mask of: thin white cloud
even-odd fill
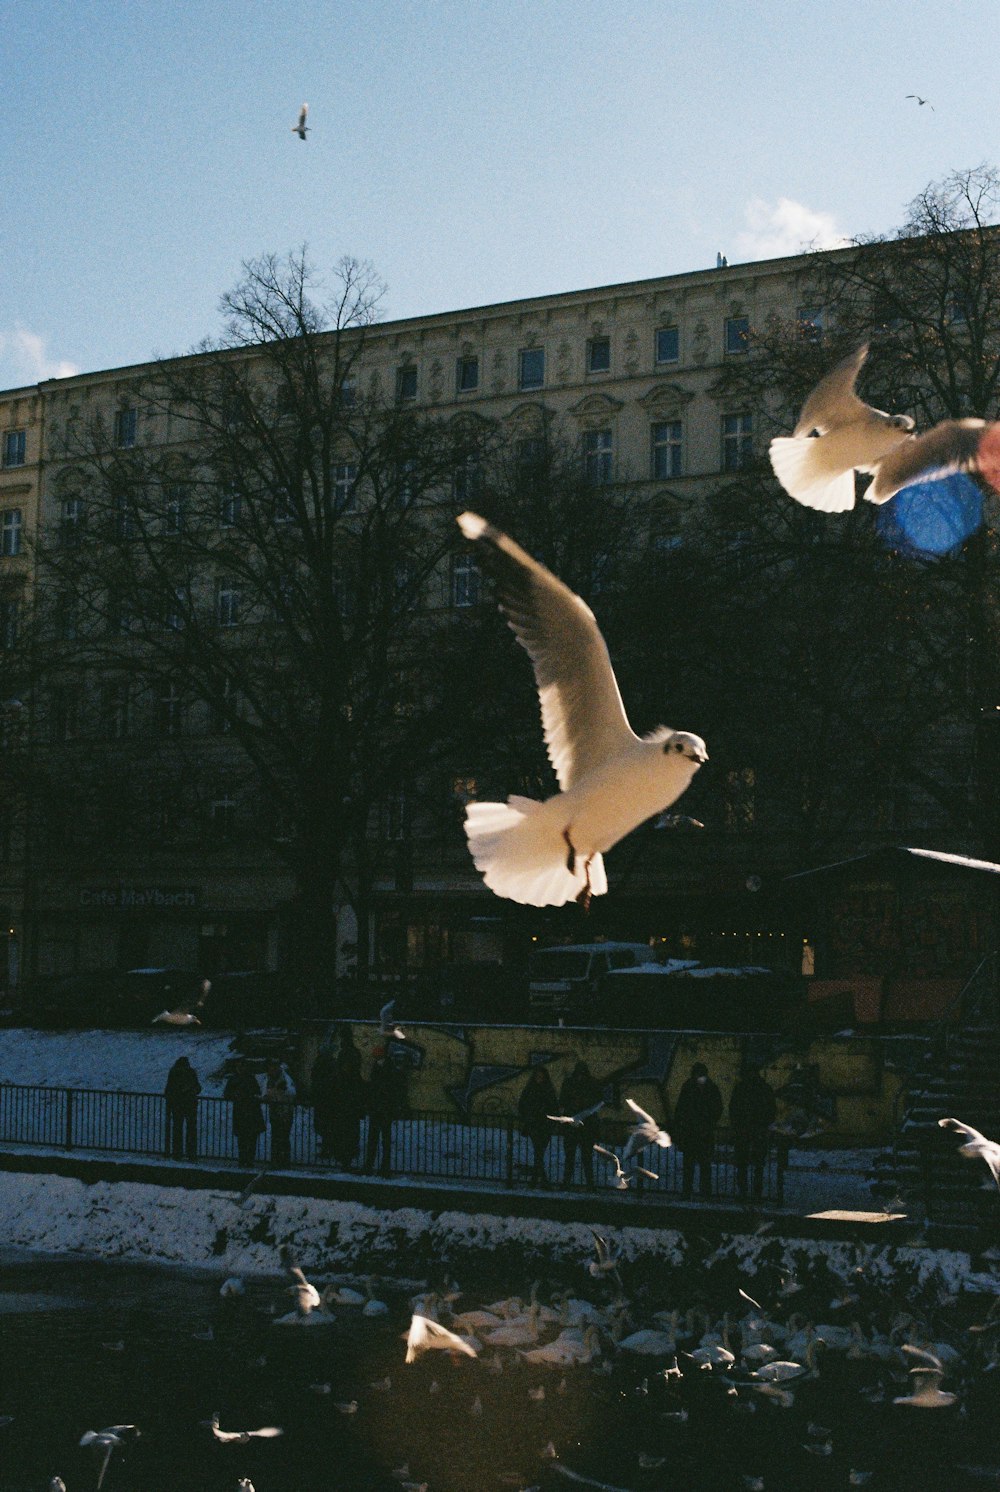
[[[735,257],[745,261],[792,255],[812,249],[829,249],[848,245],[849,239],[841,233],[832,214],[816,210],[786,197],[779,197],[775,204],[758,197],[754,197],[747,204],[745,210],[746,229],[736,236]]]
[[[23,326],[17,326],[11,331],[0,331],[0,384],[10,388],[43,381],[47,379],[73,376],[81,370],[69,360],[53,358],[48,352],[45,338]]]

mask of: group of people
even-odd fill
[[[311,1073],[314,1127],[319,1140],[319,1158],[332,1160],[344,1170],[352,1170],[358,1158],[362,1115],[368,1114],[369,1121],[364,1157],[364,1171],[370,1174],[376,1170],[385,1177],[390,1173],[392,1125],[406,1110],[405,1077],[390,1057],[385,1043],[375,1046],[369,1079],[362,1078],[360,1053],[354,1042],[350,1024],[341,1026],[337,1048],[329,1043],[320,1049]]]
[[[291,1135],[296,1099],[294,1082],[285,1064],[275,1059],[268,1060],[265,1069],[265,1086],[262,1092],[258,1078],[246,1060],[242,1058],[225,1084],[222,1096],[232,1103],[232,1127],[240,1164],[249,1167],[256,1158],[260,1136],[270,1127],[270,1158],[273,1165],[288,1165],[291,1159]],[[164,1090],[166,1113],[166,1152],[176,1158],[196,1159],[198,1106],[201,1082],[189,1059],[182,1054],[170,1068]]]
[[[548,1185],[544,1156],[556,1126],[563,1134],[563,1185],[575,1181],[577,1153],[581,1158],[584,1183],[593,1186],[593,1148],[600,1135],[599,1107],[604,1086],[594,1078],[586,1061],[580,1060],[565,1078],[558,1093],[544,1064],[534,1066],[519,1099],[518,1116],[521,1133],[532,1143],[531,1183]],[[692,1199],[697,1170],[700,1197],[710,1198],[717,1129],[725,1112],[722,1095],[703,1062],[695,1062],[678,1095],[671,1128],[673,1143],[682,1154],[682,1198]],[[758,1067],[746,1063],[732,1091],[729,1104],[729,1126],[738,1195],[760,1200],[776,1107],[775,1095]],[[554,1126],[552,1115],[577,1116],[578,1123]]]

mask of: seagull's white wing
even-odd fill
[[[630,1097],[626,1097],[626,1103],[639,1117],[642,1122],[655,1132],[659,1130],[659,1126],[652,1116],[643,1109]]]
[[[628,722],[606,645],[591,610],[581,598],[505,534],[474,513],[464,513],[457,519],[465,537],[477,543],[484,565],[496,579],[500,608],[532,662],[540,700],[543,730],[550,760],[563,790],[610,757],[617,755],[636,740]]]
[[[878,504],[884,503],[902,488],[920,481],[927,481],[959,471],[977,470],[979,450],[986,422],[980,419],[962,419],[942,422],[926,433],[903,441],[879,461],[875,469],[875,478],[863,495],[868,501]]]
[[[868,353],[868,344],[864,343],[854,352],[837,363],[816,386],[806,400],[793,433],[796,436],[804,436],[816,429],[823,435],[830,429],[861,417],[869,407],[854,394],[854,386]]]

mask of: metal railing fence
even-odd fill
[[[34,1148],[165,1157],[181,1162],[238,1163],[238,1145],[232,1129],[232,1103],[224,1098],[198,1097],[193,1125],[171,1123],[163,1094],[0,1083],[0,1142]],[[517,1116],[498,1113],[464,1117],[453,1112],[414,1111],[392,1120],[387,1170],[395,1176],[491,1183],[508,1188],[531,1183],[534,1156],[532,1141],[520,1132]],[[344,1170],[324,1156],[310,1106],[294,1105],[286,1160],[270,1126],[257,1139],[253,1163],[283,1169]],[[682,1195],[684,1186],[683,1155],[672,1147],[650,1149],[635,1158],[657,1177],[632,1176],[628,1187],[637,1199]],[[752,1189],[754,1174],[739,1177],[730,1136],[720,1129],[711,1165],[711,1195],[722,1199],[739,1197],[741,1178]],[[545,1146],[543,1160],[546,1184],[581,1188],[587,1184],[581,1151],[576,1152],[572,1176],[567,1175],[566,1135],[553,1131]],[[781,1203],[786,1147],[772,1143],[761,1169],[761,1200]],[[598,1121],[598,1142],[612,1150],[623,1148],[630,1126],[610,1119]],[[387,1165],[369,1119],[361,1118],[356,1167],[362,1169],[372,1139],[381,1168]],[[615,1184],[615,1164],[601,1155],[592,1154],[593,1185],[601,1191]]]

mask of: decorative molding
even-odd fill
[[[650,387],[648,391],[638,399],[639,405],[650,412],[658,412],[676,408],[680,410],[687,406],[695,397],[695,392],[675,382],[658,382]]]
[[[569,408],[568,412],[578,418],[584,418],[588,419],[616,414],[623,407],[623,401],[614,398],[605,392],[595,392],[587,395]]]
[[[639,336],[635,327],[631,326],[627,331],[624,341],[623,366],[625,371],[630,374],[638,373],[640,359],[639,352]]]
[[[507,367],[507,360],[503,349],[498,347],[493,354],[492,365],[491,388],[494,393],[502,393],[506,390],[508,376]]]

